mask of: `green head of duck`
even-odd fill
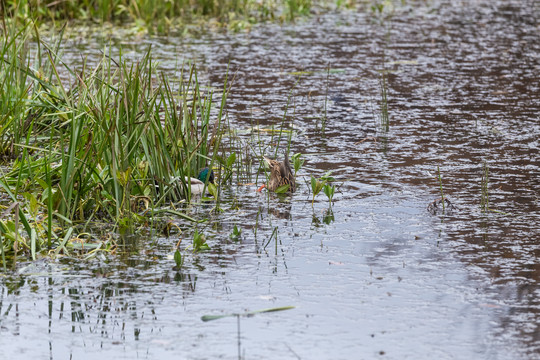
[[[209,181],[207,182],[214,184],[214,174],[213,170],[209,170],[209,169],[210,168],[206,167],[202,169],[201,170],[198,175],[197,179],[204,183],[207,179]]]

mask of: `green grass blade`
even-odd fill
[[[278,307],[259,310],[241,313],[234,313],[222,315],[205,315],[201,317],[201,320],[205,322],[219,319],[229,317],[233,317],[242,316],[247,317],[262,313],[274,312],[288,310],[295,308],[295,306],[285,306],[281,307]]]

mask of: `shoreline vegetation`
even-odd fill
[[[129,62],[120,55],[114,57],[105,50],[99,62],[90,66],[84,58],[75,68],[62,60],[63,39],[67,21],[112,22],[114,27],[126,23],[143,23],[150,31],[163,33],[194,20],[207,21],[215,20],[237,30],[241,21],[248,24],[264,21],[292,21],[313,11],[315,0],[187,0],[183,1],[127,0],[61,1],[0,1],[0,28],[0,117],[0,260],[5,272],[8,261],[14,266],[19,259],[35,259],[39,256],[79,254],[88,257],[98,251],[115,251],[119,233],[147,232],[168,234],[181,229],[166,218],[172,216],[183,221],[195,232],[192,250],[205,249],[199,243],[205,236],[197,236],[197,223],[205,220],[191,218],[185,210],[192,196],[188,180],[205,167],[218,169],[218,187],[206,182],[204,194],[210,194],[219,212],[219,185],[232,182],[233,169],[239,174],[248,174],[251,165],[246,163],[242,154],[234,152],[234,136],[225,115],[225,107],[230,84],[226,75],[220,90],[199,83],[196,65],[184,63],[173,77],[161,73],[152,58],[151,46],[136,62]],[[347,1],[338,1],[336,7],[347,6]],[[221,142],[227,136],[230,143],[226,148]],[[203,196],[199,201],[210,200]]]
[[[223,89],[206,88],[199,83],[196,66],[184,64],[172,79],[157,70],[150,47],[135,64],[124,60],[121,55],[115,59],[104,53],[99,63],[89,66],[86,62],[74,69],[62,61],[62,29],[51,43],[42,39],[34,23],[28,20],[25,26],[10,23],[3,31],[5,35],[0,41],[0,157],[2,164],[0,171],[0,227],[2,264],[6,267],[6,256],[15,259],[21,256],[35,259],[38,253],[68,254],[77,247],[73,239],[82,240],[84,252],[114,247],[114,241],[103,242],[88,233],[94,231],[95,223],[105,224],[107,228],[130,232],[136,227],[159,230],[163,227],[155,218],[168,213],[192,223],[197,221],[176,208],[192,200],[188,178],[196,177],[200,168],[218,166],[219,159],[228,158],[220,144],[226,129],[223,119],[228,89],[227,76],[223,81]],[[208,193],[218,196],[212,184],[206,184]]]
[[[7,0],[0,2],[0,13],[3,18],[21,21],[31,19],[38,27],[44,24],[52,24],[56,27],[60,27],[67,21],[75,22],[110,23],[123,26],[127,24],[151,33],[166,34],[173,32],[188,32],[190,26],[196,25],[230,29],[234,31],[248,28],[255,24],[269,21],[274,22],[289,22],[301,17],[307,16],[321,8],[326,8],[329,2],[317,0],[182,0],[178,1],[158,0],[83,0],[47,1],[31,0],[21,1]],[[352,1],[337,1],[336,6],[350,6]]]

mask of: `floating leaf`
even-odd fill
[[[209,321],[215,320],[227,317],[233,317],[242,316],[247,317],[262,313],[281,311],[288,310],[295,308],[295,306],[286,306],[282,307],[279,307],[266,309],[258,310],[242,313],[236,313],[221,315],[205,315],[201,317],[201,320],[206,322]]]

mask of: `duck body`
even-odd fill
[[[189,178],[185,177],[186,184],[191,186],[191,195],[200,195],[203,191],[205,186],[205,182],[208,178],[208,183],[214,184],[214,172],[207,168],[203,168],[199,173],[197,178],[192,178],[194,177]]]
[[[186,185],[187,185],[191,187],[191,195],[201,195],[204,189],[204,182],[201,181],[197,178],[189,178],[185,177]]]
[[[283,162],[281,162],[265,157],[263,157],[266,162],[269,166],[270,172],[270,178],[266,186],[270,191],[274,191],[281,186],[288,184],[289,186],[288,192],[293,192],[296,190],[296,186],[294,174],[291,169],[288,157],[288,153],[285,151],[285,158]]]

